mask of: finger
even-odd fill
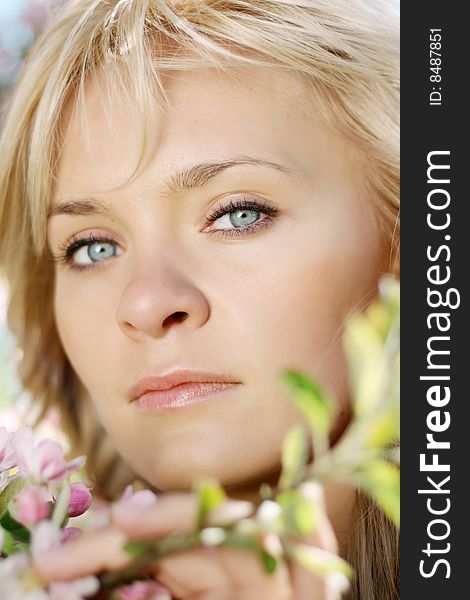
[[[338,554],[338,543],[332,526],[327,516],[323,489],[320,485],[313,483],[306,483],[301,486],[300,490],[304,497],[308,499],[313,505],[318,516],[318,523],[314,533],[301,541],[307,544],[334,554]],[[317,598],[323,600],[339,600],[341,596],[337,589],[336,579],[328,577],[326,578],[318,576],[300,566],[298,563],[294,562],[291,566],[291,578],[294,591],[294,597],[300,600],[309,600],[312,598]]]
[[[289,587],[283,589],[275,582],[267,583],[261,582],[256,584],[252,584],[244,589],[228,590],[220,590],[216,589],[208,592],[203,592],[190,595],[183,597],[183,600],[295,600]],[[310,600],[318,600],[312,596]]]
[[[198,547],[194,549],[184,551],[161,558],[155,567],[157,580],[167,587],[177,597],[217,590],[239,589],[247,585],[251,586],[260,582],[271,581],[275,578],[264,571],[260,559],[252,551],[225,547],[213,548]]]
[[[225,546],[217,549],[217,559],[221,567],[226,573],[233,587],[240,589],[247,585],[250,586],[260,583],[272,582],[277,579],[277,572],[273,573],[267,573],[259,556],[253,550],[247,549],[229,547]]]
[[[253,551],[226,547],[209,548],[199,547],[191,550],[185,550],[159,559],[154,567],[157,580],[167,587],[177,598],[184,598],[192,594],[212,593],[214,589],[220,591],[234,588],[241,589],[247,585],[252,586],[264,585],[270,588],[277,585],[273,581],[278,577],[266,573],[260,559]],[[127,534],[129,538],[140,539],[159,539],[176,532],[191,532],[195,529],[198,501],[197,496],[185,493],[162,496],[151,506],[136,508],[122,502],[114,505],[111,512],[112,523]],[[213,512],[209,521],[213,524],[229,523],[252,513],[254,507],[248,502],[230,500]],[[288,574],[284,571],[283,578],[288,582]],[[273,599],[277,596],[270,594]]]
[[[194,531],[198,506],[196,497],[191,494],[172,494],[167,496],[160,496],[154,505],[140,508],[132,507],[125,502],[119,502],[113,505],[111,511],[111,522],[131,538],[136,539],[157,539],[175,532],[189,532]]]
[[[170,590],[172,594],[178,598],[216,598],[221,599],[227,597],[231,600],[257,600],[261,598],[268,598],[272,600],[291,600],[291,588],[288,570],[284,564],[280,564],[275,573],[266,573],[259,558],[253,551],[227,547],[199,548],[182,552],[165,557],[159,560],[156,570],[156,579]]]
[[[264,569],[260,559],[253,551],[227,547],[209,548],[199,547],[194,549],[182,551],[159,559],[154,567],[155,577],[161,583],[177,598],[188,598],[202,594],[212,594],[216,589],[221,599],[223,593],[231,590],[234,598],[239,598],[238,592],[245,590],[264,589],[266,593],[255,598],[270,598],[270,600],[278,600],[290,598],[286,590],[290,589],[289,574],[285,565],[280,564],[275,574],[267,573]]]
[[[171,494],[159,497],[158,501],[151,505],[137,508],[125,502],[116,503],[111,509],[111,522],[126,533],[130,538],[153,539],[164,537],[174,532],[191,532],[195,530],[198,505],[198,498],[193,494]],[[215,525],[227,525],[252,514],[253,508],[252,503],[244,501],[229,500],[212,512],[208,520],[208,524]]]
[[[279,561],[274,572],[267,572],[259,556],[252,551],[227,547],[222,547],[218,554],[218,559],[225,570],[231,583],[231,587],[237,591],[236,600],[256,600],[260,598],[265,598],[271,600],[293,600],[292,588],[289,571],[284,561]]]
[[[225,590],[230,589],[230,582],[226,574],[217,561],[214,551],[210,548],[196,548],[169,555],[158,560],[154,567],[156,579],[168,589],[175,598],[184,598],[196,594],[208,593],[214,590]]]
[[[117,528],[110,527],[102,530],[84,534],[58,549],[39,554],[33,558],[33,566],[40,577],[49,580],[66,580],[97,573],[106,570],[117,570],[129,563],[131,559],[130,555],[124,551],[123,547],[127,540],[127,536]]]
[[[235,600],[233,592],[226,590],[212,590],[214,591],[195,593],[197,594],[192,594],[184,597],[183,600]]]

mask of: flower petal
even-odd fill
[[[41,553],[58,548],[61,544],[61,528],[50,520],[43,520],[33,529],[31,544],[31,551],[33,556],[36,556]]]

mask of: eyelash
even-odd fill
[[[216,208],[208,215],[206,226],[212,223],[221,217],[239,210],[253,210],[267,215],[261,220],[257,221],[242,228],[207,231],[208,234],[220,237],[237,237],[245,235],[249,235],[253,232],[269,226],[279,213],[278,209],[274,207],[264,200],[252,200],[244,198],[232,200],[225,206]],[[83,238],[73,238],[70,242],[68,241],[59,246],[59,254],[51,257],[52,262],[58,264],[65,264],[75,271],[81,271],[103,267],[106,261],[100,261],[87,265],[79,265],[72,262],[73,256],[81,247],[91,245],[95,243],[108,243],[116,245],[115,240],[106,234],[102,234],[96,235],[92,233]]]
[[[81,248],[96,243],[108,243],[116,245],[115,240],[106,234],[95,235],[94,233],[91,233],[83,238],[74,237],[71,241],[59,245],[59,254],[51,256],[51,261],[56,264],[63,264],[67,265],[72,269],[76,271],[83,271],[91,268],[96,269],[104,266],[104,261],[86,265],[72,264],[73,255]]]
[[[241,199],[232,199],[227,205],[216,208],[209,214],[207,222],[212,223],[221,217],[236,211],[249,209],[258,212],[263,213],[267,216],[263,219],[254,223],[238,229],[208,231],[212,235],[217,235],[217,237],[236,237],[249,234],[254,231],[269,226],[280,211],[264,200],[252,200],[244,198]]]

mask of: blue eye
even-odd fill
[[[81,264],[89,258],[92,262],[101,262],[116,254],[116,249],[114,244],[107,242],[94,242],[91,244],[84,245],[75,252],[75,263]]]
[[[60,247],[61,252],[59,256],[53,256],[52,261],[56,263],[62,263],[69,264],[71,269],[81,270],[103,265],[108,259],[120,254],[120,249],[116,242],[111,238],[105,235],[96,236],[92,234],[84,238],[78,238],[69,243],[67,243]]]
[[[72,262],[75,267],[80,268],[84,268],[95,263],[102,263],[113,256],[117,255],[117,247],[114,241],[106,239],[95,239],[93,235],[87,238],[76,240],[69,245],[65,251],[65,257]]]
[[[260,212],[253,209],[244,209],[229,213],[229,217],[230,223],[236,227],[243,227],[251,224],[257,221],[260,217]]]
[[[265,201],[256,200],[245,197],[232,200],[225,206],[218,207],[208,216],[208,221],[212,226],[206,230],[210,233],[217,233],[223,236],[238,236],[250,233],[261,227],[267,227],[274,219],[278,214],[279,210]]]

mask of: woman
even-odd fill
[[[129,520],[117,510],[113,529],[71,545],[51,564],[38,567],[46,577],[61,578],[122,566],[122,531],[159,537],[177,525],[192,522],[195,501],[188,490],[196,475],[214,475],[236,500],[254,499],[260,483],[277,481],[282,437],[300,418],[279,383],[279,372],[289,366],[309,373],[324,384],[338,401],[331,443],[338,441],[350,418],[346,366],[341,341],[342,324],[351,312],[363,309],[376,295],[378,277],[397,270],[398,156],[397,32],[394,5],[387,1],[257,0],[251,2],[195,0],[111,1],[77,0],[66,3],[31,50],[4,126],[0,160],[1,256],[12,294],[8,321],[24,353],[18,369],[24,386],[45,408],[57,405],[77,451],[85,451],[96,487],[113,500],[133,475],[166,494],[154,508]],[[328,585],[293,568],[266,578],[248,553],[220,550],[216,561],[199,549],[161,561],[157,576],[177,598],[329,598]],[[386,599],[396,597],[396,534],[384,518],[350,488],[333,484],[325,490],[326,518],[312,543],[344,554],[355,564],[358,576],[350,597]]]

